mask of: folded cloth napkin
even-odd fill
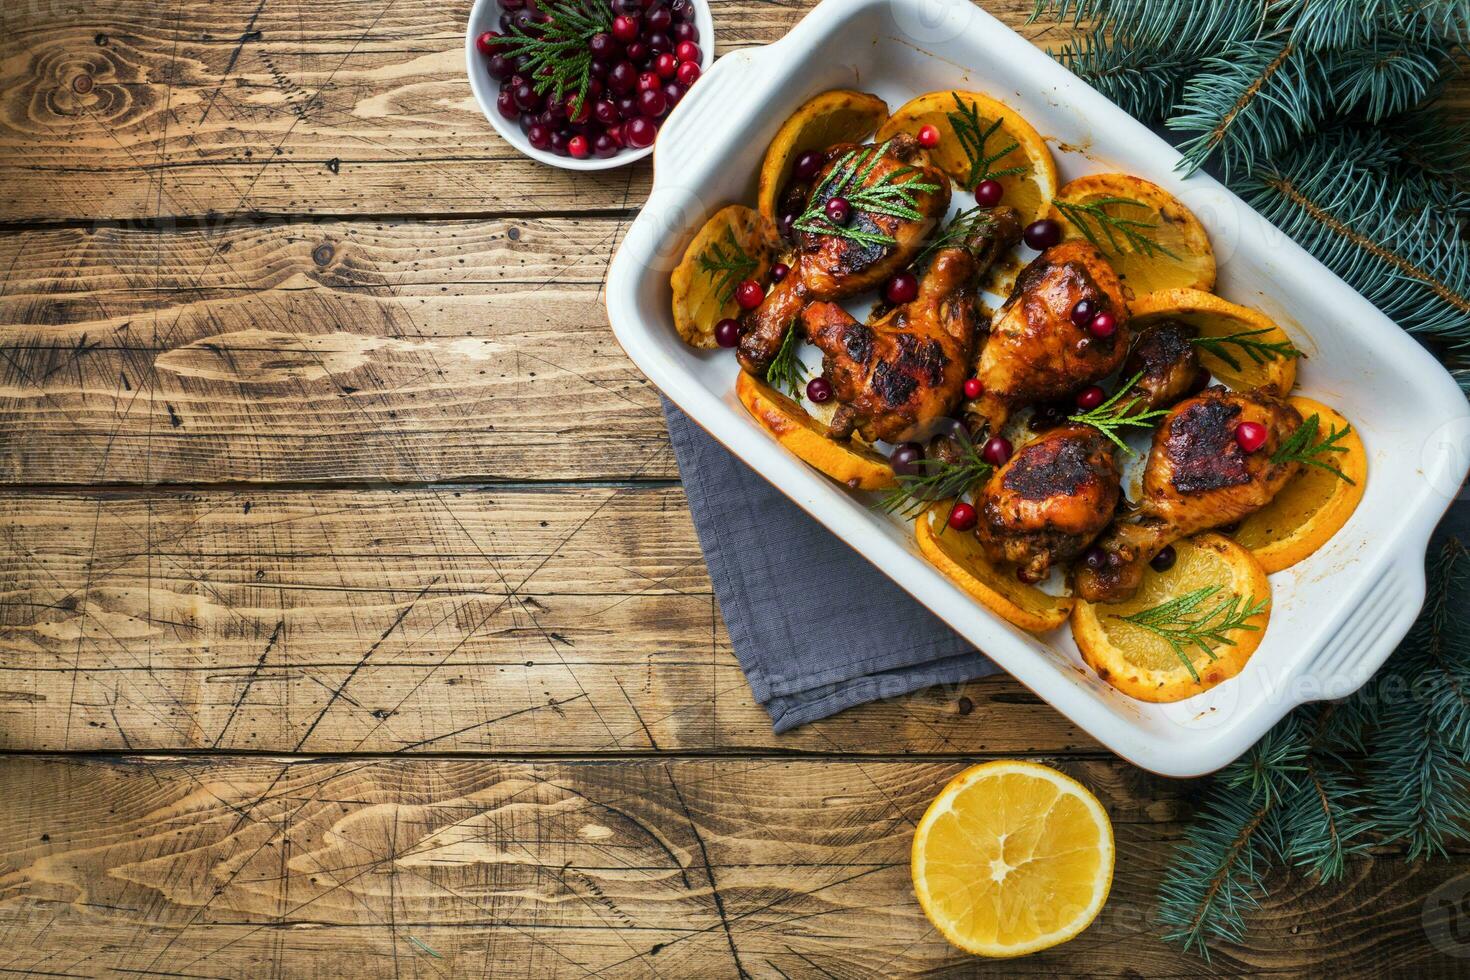
[[[834,536],[703,431],[667,399],[663,409],[699,539],[732,644],[757,701],[769,712],[777,734],[855,705],[908,693],[930,685],[960,682],[993,674],[998,668],[868,562]]]

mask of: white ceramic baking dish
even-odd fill
[[[1118,754],[1151,771],[1174,776],[1201,775],[1233,760],[1298,703],[1347,696],[1371,676],[1407,631],[1424,599],[1424,553],[1430,533],[1463,482],[1470,459],[1470,415],[1465,398],[1442,367],[1401,329],[1217,182],[1203,175],[1180,180],[1177,151],[1025,40],[965,0],[824,0],[788,36],[771,45],[723,56],[671,115],[656,144],[654,189],[611,265],[606,298],[615,335],[637,366],[694,420],[1028,687]],[[895,108],[917,94],[949,87],[981,91],[1010,103],[1049,139],[1063,178],[1112,169],[1142,176],[1166,188],[1193,209],[1210,233],[1219,261],[1218,293],[1277,317],[1309,355],[1300,372],[1299,391],[1339,408],[1355,423],[1367,447],[1371,469],[1364,500],[1351,520],[1317,555],[1272,578],[1274,608],[1265,640],[1240,677],[1175,705],[1149,705],[1118,694],[1083,665],[1066,628],[1038,637],[1017,630],[976,603],[918,555],[909,524],[874,511],[869,495],[846,491],[789,454],[751,420],[732,393],[738,365],[729,351],[700,352],[683,345],[672,326],[668,274],[704,217],[726,202],[754,202],[756,173],[767,143],[786,116],[810,96],[840,86],[875,92]],[[790,575],[823,575],[793,556]],[[843,601],[842,582],[832,582],[834,601]]]

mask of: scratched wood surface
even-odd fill
[[[1318,890],[1285,878],[1243,942],[1205,964],[1158,942],[1152,896],[1197,787],[1151,777],[1119,761],[1006,677],[885,700],[778,738],[740,674],[698,549],[653,390],[623,356],[607,328],[601,293],[608,260],[649,185],[647,165],[580,178],[530,164],[500,142],[476,111],[462,77],[463,0],[22,1],[0,5],[0,786],[0,972],[55,976],[507,976],[1233,975],[1458,976],[1465,961],[1422,927],[1424,910],[1470,892],[1470,860],[1409,867],[1391,850],[1355,864],[1344,887]],[[990,969],[951,951],[918,915],[905,870],[911,826],[942,782],[968,762],[996,755],[1040,757],[1084,780],[1110,810],[1120,843],[1117,882],[1106,912],[1084,936],[1056,952]],[[777,39],[811,4],[715,0],[719,51]],[[1024,22],[1030,0],[987,0],[985,7],[1040,44],[1057,37]]]

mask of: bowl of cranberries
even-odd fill
[[[668,114],[713,62],[713,25],[705,0],[475,0],[466,36],[467,67],[472,90],[483,112],[502,137],[527,156],[554,167],[600,171],[647,157]]]

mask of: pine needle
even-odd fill
[[[917,476],[899,476],[897,485],[884,496],[876,506],[879,510],[905,517],[913,517],[931,502],[947,499],[958,499],[992,474],[993,466],[981,457],[981,450],[971,441],[961,436],[955,440],[961,444],[960,458],[954,462],[928,456],[917,463],[921,471]]]
[[[1295,429],[1290,437],[1281,444],[1271,458],[1272,463],[1279,464],[1294,462],[1323,470],[1352,485],[1356,485],[1355,481],[1343,473],[1330,454],[1347,452],[1347,447],[1339,444],[1351,431],[1351,426],[1333,427],[1328,435],[1320,436],[1320,416],[1314,413]]]
[[[793,399],[800,399],[805,389],[809,370],[801,360],[797,346],[797,338],[798,330],[793,326],[789,326],[776,355],[767,368],[766,381],[779,390],[785,390]]]
[[[1070,416],[1068,421],[1092,427],[1096,429],[1128,455],[1137,455],[1135,451],[1124,442],[1118,433],[1126,428],[1152,428],[1157,420],[1167,415],[1169,411],[1164,409],[1151,410],[1138,413],[1134,411],[1145,398],[1141,395],[1136,396],[1120,406],[1119,401],[1138,383],[1142,376],[1140,371],[1109,398],[1094,409]]]
[[[1113,616],[1143,629],[1165,640],[1196,682],[1200,679],[1189,655],[1190,648],[1200,650],[1211,662],[1217,658],[1213,647],[1235,645],[1229,634],[1236,632],[1258,632],[1260,628],[1249,623],[1249,619],[1263,612],[1269,605],[1269,597],[1257,602],[1253,596],[1243,600],[1238,596],[1229,596],[1208,607],[1206,603],[1219,593],[1223,587],[1217,585],[1203,587],[1128,616]]]
[[[1161,254],[1178,260],[1178,255],[1161,244],[1146,233],[1157,229],[1158,223],[1123,217],[1109,213],[1107,207],[1133,207],[1154,211],[1149,206],[1138,200],[1115,196],[1109,196],[1086,202],[1069,202],[1058,199],[1052,203],[1062,215],[1094,246],[1113,255],[1121,255],[1129,251],[1149,256]]]
[[[1263,328],[1220,336],[1198,336],[1190,339],[1192,344],[1208,351],[1238,371],[1244,366],[1227,348],[1234,347],[1248,356],[1258,366],[1274,360],[1300,358],[1304,356],[1290,341],[1264,341],[1252,339],[1264,335],[1273,335],[1277,332],[1271,328]]]
[[[733,229],[727,228],[723,241],[716,241],[698,256],[698,266],[711,280],[721,304],[727,304],[733,297],[735,287],[743,280],[749,278],[758,265],[758,260],[743,250],[736,240]]]
[[[848,151],[831,169],[812,194],[807,207],[794,223],[796,229],[811,233],[841,237],[862,245],[891,246],[897,241],[888,234],[856,227],[860,213],[875,214],[915,221],[922,218],[917,199],[917,194],[938,192],[939,185],[922,180],[922,173],[914,167],[902,166],[891,169],[869,184],[868,179],[887,151],[891,140],[880,145]],[[825,205],[834,197],[845,197],[852,210],[848,224],[837,225],[825,214]]]

